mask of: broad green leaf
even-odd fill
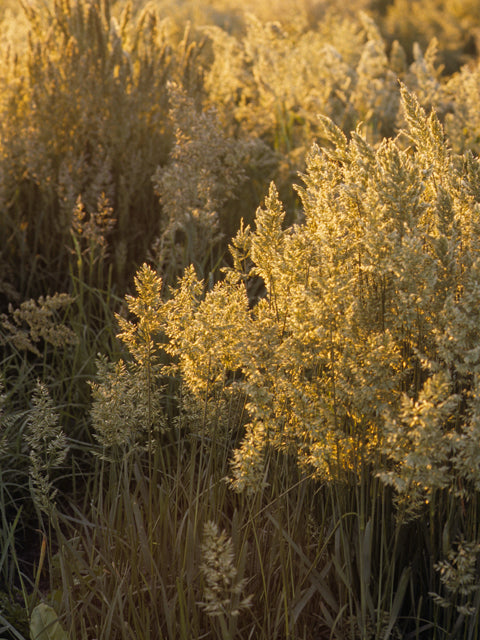
[[[53,608],[44,603],[41,603],[35,607],[32,613],[30,623],[30,634],[31,640],[68,640],[68,636],[62,627],[59,621],[58,616]]]

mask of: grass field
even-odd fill
[[[212,1],[6,0],[0,12],[0,640],[248,640],[476,640],[480,635],[480,175],[479,58],[480,10],[474,0],[357,0],[340,6],[332,0]]]

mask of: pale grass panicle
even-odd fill
[[[116,363],[109,363],[106,358],[99,358],[97,365],[97,381],[91,383],[93,398],[91,416],[97,439],[105,449],[120,447],[126,450],[130,447],[150,445],[155,434],[164,430],[165,424],[163,405],[163,385],[161,379],[163,369],[160,361],[162,332],[164,324],[164,316],[162,296],[162,281],[152,269],[145,264],[139,270],[135,278],[137,296],[127,296],[128,311],[136,318],[131,321],[117,314],[117,319],[120,329],[118,336],[125,344],[132,358],[131,362],[120,360]]]
[[[240,335],[248,314],[248,301],[245,290],[233,285],[215,285],[210,291],[208,296],[204,296],[204,282],[198,278],[192,265],[185,272],[171,298],[165,305],[166,316],[165,332],[169,339],[165,350],[175,358],[178,368],[191,391],[199,397],[203,398],[207,385],[209,393],[215,394],[221,392],[225,387],[228,371],[235,371],[236,351],[241,342]],[[228,332],[236,327],[239,331],[238,339],[232,339]]]
[[[137,296],[126,295],[126,299],[129,313],[136,319],[132,322],[117,313],[116,317],[120,330],[118,336],[124,343],[137,364],[145,367],[152,372],[157,369],[159,353],[162,349],[160,341],[165,321],[164,303],[162,297],[162,280],[153,269],[144,263],[137,273],[134,279]]]
[[[268,486],[266,479],[266,462],[265,455],[268,443],[265,432],[265,427],[263,423],[259,422],[246,425],[246,433],[239,448],[234,451],[231,462],[231,475],[229,482],[234,490],[242,493],[255,495],[259,491]]]
[[[97,361],[97,382],[91,382],[92,396],[91,418],[96,438],[104,450],[103,455],[108,458],[111,454],[119,451],[127,454],[135,449],[150,447],[155,434],[164,430],[165,426],[162,388],[155,375],[149,376],[147,367],[121,361],[111,364],[103,358]]]
[[[478,376],[476,372],[474,385],[470,398],[468,415],[469,419],[458,432],[451,434],[453,454],[452,460],[455,468],[460,477],[464,480],[458,483],[454,491],[463,500],[469,500],[472,496],[472,489],[476,492],[480,491],[480,390]]]
[[[478,561],[480,553],[480,543],[476,541],[468,541],[461,539],[446,553],[446,559],[437,562],[434,567],[440,576],[441,583],[446,593],[444,597],[434,593],[430,594],[436,603],[442,607],[447,608],[454,606],[459,614],[463,616],[471,616],[478,610],[472,600],[479,589],[479,578]]]
[[[112,230],[116,223],[115,217],[113,215],[113,210],[105,193],[103,191],[98,198],[96,209],[88,214],[86,210],[81,196],[78,196],[72,212],[71,231],[74,238],[75,246],[82,255],[92,254],[89,259],[95,262],[106,257],[108,235]]]
[[[42,296],[35,300],[31,299],[24,302],[17,308],[9,305],[9,314],[0,314],[0,321],[3,331],[0,335],[0,344],[6,344],[7,340],[13,344],[18,350],[28,350],[40,357],[38,344],[42,341],[54,347],[64,347],[77,344],[78,339],[73,330],[59,320],[58,316],[61,311],[73,304],[74,300],[70,295],[56,293],[52,296]]]
[[[395,58],[388,58],[386,44],[376,24],[368,15],[363,12],[360,16],[363,28],[366,35],[366,41],[361,51],[361,56],[355,69],[356,75],[350,100],[356,111],[356,120],[364,122],[371,133],[371,137],[374,142],[378,140],[379,134],[389,136],[395,128],[395,124],[400,104],[400,96],[398,90],[398,75],[392,67],[398,62]]]
[[[187,270],[180,287],[171,300],[166,303],[167,317],[166,333],[170,340],[167,350],[177,358],[180,370],[189,387],[201,399],[207,387],[210,394],[216,395],[225,390],[231,374],[235,370],[237,362],[237,349],[241,346],[245,323],[248,319],[248,301],[245,290],[236,286],[216,284],[203,300],[186,300],[186,288],[196,287],[203,288],[203,283],[198,280],[191,270]],[[238,329],[237,338],[230,334]]]
[[[423,52],[418,43],[415,43],[412,51],[414,59],[403,79],[408,86],[411,92],[415,92],[416,97],[419,102],[425,109],[429,110],[433,107],[441,114],[447,107],[447,97],[445,93],[445,86],[441,81],[441,76],[442,68],[438,61],[438,40],[434,37],[429,43],[427,48]]]
[[[2,378],[0,375],[0,456],[4,455],[8,449],[8,435],[7,431],[8,427],[14,424],[12,418],[8,415],[7,410],[6,404],[7,396],[5,392],[5,386]]]
[[[385,637],[385,632],[390,640],[403,640],[402,632],[398,625],[394,625],[392,630],[389,624],[390,611],[375,611],[375,617],[368,615],[366,621],[362,622],[357,615],[349,616],[343,622],[342,627],[342,637],[354,640],[363,640],[367,638]],[[377,634],[380,628],[380,635]]]
[[[458,153],[462,153],[468,149],[474,152],[477,158],[480,151],[480,115],[477,108],[480,97],[480,84],[479,79],[480,67],[478,63],[462,67],[458,73],[449,78],[444,87],[445,101],[450,108],[445,117],[445,127],[454,150]]]
[[[206,269],[205,259],[222,238],[220,218],[225,203],[237,197],[239,188],[245,180],[244,162],[251,150],[251,143],[227,137],[222,131],[214,109],[200,111],[191,97],[177,84],[170,82],[168,88],[170,104],[170,115],[175,135],[175,142],[166,166],[158,167],[152,179],[156,192],[160,199],[164,215],[160,236],[155,241],[153,251],[156,263],[178,276],[186,266],[192,263],[198,268]]]
[[[200,604],[209,616],[238,616],[242,610],[249,606],[253,596],[241,597],[247,583],[246,579],[238,579],[238,570],[235,564],[234,550],[232,541],[227,535],[225,531],[220,532],[217,524],[212,521],[207,521],[204,526],[201,548],[202,563],[200,567],[205,583],[203,595],[204,599]]]
[[[204,296],[204,282],[199,279],[192,265],[185,272],[170,299],[166,301],[164,309],[165,325],[164,330],[168,340],[165,345],[165,351],[173,358],[163,371],[182,380],[180,399],[180,420],[191,432],[211,436],[218,443],[226,443],[241,425],[244,406],[244,394],[236,379],[237,350],[242,344],[243,329],[248,316],[248,299],[245,290],[232,283],[231,287],[218,284],[211,289],[208,297]],[[235,326],[239,330],[235,337],[229,333]]]
[[[399,418],[391,420],[387,416],[385,421],[383,450],[392,462],[396,463],[394,471],[386,471],[379,474],[386,484],[393,484],[400,496],[404,495],[410,513],[419,512],[422,502],[427,503],[434,491],[447,487],[452,483],[449,474],[452,452],[452,434],[445,430],[445,426],[454,414],[459,402],[460,398],[451,392],[451,384],[445,372],[435,374],[426,382],[416,402],[404,396]]]
[[[34,502],[37,508],[48,517],[53,517],[55,510],[55,498],[58,491],[54,486],[53,472],[61,468],[67,457],[69,448],[66,437],[60,425],[60,421],[47,387],[43,382],[38,381],[32,397],[33,406],[28,416],[28,428],[25,435],[25,439],[29,449],[30,463],[30,475]]]

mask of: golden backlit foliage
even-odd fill
[[[331,0],[253,2],[142,0],[28,0],[2,3],[0,14],[0,548],[0,624],[18,638],[16,615],[28,618],[40,596],[55,606],[72,638],[221,638],[375,640],[390,637],[477,637],[480,622],[478,516],[480,440],[480,247],[478,6],[471,0],[359,0],[341,5]],[[42,537],[41,565],[17,558],[39,533]]]
[[[298,190],[303,206],[304,221],[285,230],[283,209],[273,184],[264,207],[257,210],[255,229],[245,228],[233,242],[234,268],[227,270],[226,279],[200,298],[201,284],[190,269],[167,306],[176,313],[167,317],[166,334],[173,339],[167,351],[177,356],[181,377],[200,403],[219,392],[246,394],[249,419],[245,441],[235,456],[234,483],[256,487],[259,477],[250,477],[251,460],[269,446],[292,453],[317,476],[339,480],[350,471],[361,475],[367,465],[402,492],[426,496],[437,488],[477,487],[480,479],[472,476],[477,454],[473,454],[476,428],[477,329],[478,200],[472,195],[479,165],[472,155],[467,163],[451,152],[436,114],[426,115],[414,97],[403,89],[403,102],[407,129],[397,141],[386,140],[375,149],[358,130],[349,141],[330,120],[323,119],[324,134],[332,146],[311,148],[302,185]],[[265,284],[266,294],[250,309],[244,279],[259,276]],[[246,274],[240,268],[248,259],[251,265]],[[466,462],[467,449],[474,456]]]
[[[407,39],[418,3],[357,1],[340,8],[326,1],[259,3],[212,2],[208,4],[159,0],[151,3],[98,0],[54,0],[5,5],[2,15],[0,129],[0,201],[5,212],[0,222],[1,288],[24,298],[70,287],[66,275],[73,269],[71,224],[79,197],[88,213],[95,212],[100,197],[107,199],[115,223],[106,239],[109,247],[90,284],[104,287],[110,273],[122,289],[145,258],[170,251],[184,236],[171,220],[173,211],[158,177],[173,175],[181,160],[185,176],[198,171],[187,138],[208,134],[217,141],[204,153],[205,164],[221,161],[233,175],[212,172],[210,190],[216,189],[215,213],[219,227],[203,247],[198,243],[192,250],[206,254],[212,241],[216,255],[203,269],[214,271],[242,217],[251,222],[254,209],[274,178],[291,221],[299,204],[290,190],[313,139],[322,140],[317,114],[329,116],[347,135],[362,120],[369,141],[378,144],[384,136],[394,136],[402,124],[399,109],[399,79],[415,92],[423,107],[435,107],[456,149],[477,149],[475,37],[479,26],[477,12],[468,2],[448,3],[448,9],[438,0],[432,0],[415,22],[419,38]],[[203,123],[204,132],[191,129],[174,96],[182,92]],[[187,250],[171,272],[171,280],[192,260],[199,266],[202,258]],[[441,76],[448,55],[448,76]]]

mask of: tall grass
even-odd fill
[[[411,43],[407,27],[416,8],[408,2],[358,2],[335,12],[329,2],[304,3],[291,18],[257,2],[249,15],[225,0],[205,5],[159,1],[148,7],[105,0],[56,0],[26,4],[18,15],[1,8],[0,253],[0,636],[26,638],[45,617],[71,639],[113,638],[416,639],[477,638],[479,630],[478,544],[478,185],[477,60],[456,71],[469,51],[461,42],[478,28],[476,9],[468,2],[452,5],[439,22],[439,2],[432,0],[417,26],[419,45]],[[441,38],[429,40],[433,24]],[[302,185],[292,190],[300,169]]]

